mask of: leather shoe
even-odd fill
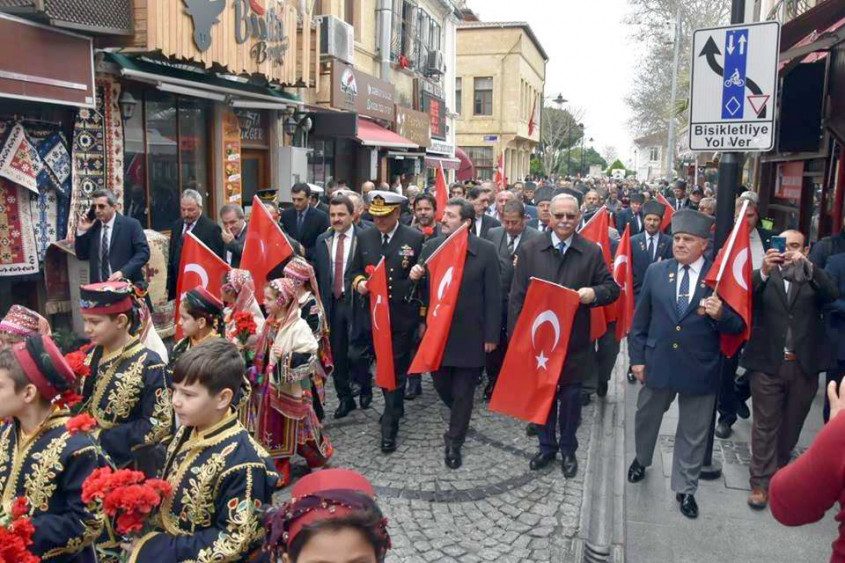
[[[364,409],[370,408],[373,398],[371,390],[370,392],[361,392],[359,398],[360,408]]]
[[[564,477],[568,479],[574,477],[577,473],[578,468],[578,464],[577,459],[574,453],[569,454],[564,454],[562,462],[562,470]]]
[[[387,454],[395,452],[396,448],[396,442],[395,438],[382,438],[381,445],[381,452]]]
[[[744,402],[740,402],[737,408],[737,416],[745,420],[749,419],[751,414],[748,405]]]
[[[693,494],[687,494],[679,493],[676,495],[676,499],[680,504],[680,512],[687,518],[693,519],[698,518],[699,510]]]
[[[646,472],[646,467],[640,464],[635,457],[628,470],[627,478],[630,483],[636,483],[644,479]]]
[[[731,425],[721,420],[717,425],[715,431],[715,436],[721,439],[725,439],[729,438],[732,434],[732,430]]]
[[[764,489],[754,488],[751,492],[747,500],[748,505],[753,509],[757,510],[761,510],[765,509],[768,503],[768,492]]]
[[[537,436],[538,434],[538,430],[539,426],[536,424],[532,423],[528,423],[526,427],[526,436],[530,437]]]
[[[541,453],[543,452],[538,452],[530,461],[529,467],[532,471],[536,471],[544,468],[554,461],[556,457],[556,453],[547,454]]]
[[[604,397],[607,395],[608,391],[608,382],[599,382],[597,386],[596,396],[600,397]]]
[[[483,402],[489,402],[492,396],[493,391],[495,386],[495,382],[488,382],[483,392]]]
[[[630,368],[629,369],[627,373],[627,381],[630,383],[636,383],[637,380]]]
[[[460,447],[454,446],[448,446],[446,451],[445,460],[445,465],[451,469],[458,469],[462,464],[462,458],[461,451]]]
[[[353,399],[349,398],[347,399],[342,399],[337,409],[334,414],[334,419],[341,419],[347,416],[349,413],[357,408]]]

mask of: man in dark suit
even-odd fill
[[[639,392],[635,422],[636,456],[628,470],[628,480],[633,484],[644,478],[646,469],[651,463],[663,417],[677,395],[679,403],[679,417],[674,444],[671,485],[683,515],[692,519],[699,515],[695,497],[719,385],[720,333],[739,334],[745,329],[742,319],[719,299],[704,282],[711,263],[704,257],[713,219],[696,211],[684,209],[675,213],[672,220],[673,258],[653,264],[646,272],[629,339],[629,357],[635,377],[644,385]]]
[[[576,436],[581,410],[581,384],[585,377],[590,355],[594,353],[590,339],[590,307],[608,305],[618,298],[620,290],[609,271],[599,246],[585,239],[575,231],[581,219],[580,207],[577,198],[568,194],[560,194],[551,199],[550,214],[552,231],[541,235],[522,245],[518,252],[509,301],[508,322],[509,334],[512,335],[524,302],[531,276],[573,289],[579,293],[581,305],[575,315],[566,360],[559,378],[557,397],[552,404],[546,424],[538,429],[539,451],[530,462],[530,469],[539,470],[553,461],[558,451],[563,455],[562,468],[564,476],[571,478],[577,473],[578,465],[575,454],[578,444]],[[561,433],[559,443],[555,438],[558,427]]]
[[[191,233],[222,259],[224,259],[224,245],[220,226],[207,217],[202,212],[202,197],[195,189],[185,189],[181,195],[180,208],[181,218],[174,223],[171,229],[169,248],[168,281],[168,291],[169,299],[175,299],[183,241],[187,233]]]
[[[641,193],[635,193],[630,196],[630,206],[626,208],[622,208],[616,215],[616,225],[620,233],[624,233],[626,226],[630,226],[631,237],[642,232],[644,228],[644,222],[642,212],[642,208],[645,201],[645,196]]]
[[[491,216],[486,214],[490,202],[489,197],[491,192],[485,192],[481,187],[472,187],[468,193],[468,200],[473,206],[476,213],[474,221],[470,228],[475,235],[484,239],[491,228],[500,226],[500,222]]]
[[[752,457],[750,465],[750,494],[747,502],[752,509],[764,509],[768,502],[768,485],[776,470],[788,463],[799,438],[805,420],[818,389],[819,373],[835,367],[831,341],[827,340],[823,317],[823,307],[837,298],[838,290],[824,270],[813,266],[806,256],[808,251],[803,233],[790,229],[779,235],[786,239],[786,252],[782,254],[775,248],[767,252],[762,268],[753,272],[754,322],[751,336],[743,352],[740,363],[750,374],[754,425],[751,433]]]
[[[584,196],[584,202],[582,212],[582,217],[579,229],[583,228],[595,214],[599,211],[601,204],[600,196],[596,190],[588,190]]]
[[[551,231],[550,225],[551,221],[550,212],[551,200],[553,196],[553,189],[545,186],[537,189],[534,196],[538,213],[537,219],[529,220],[527,226],[535,229],[542,233]]]
[[[333,416],[337,419],[343,418],[356,408],[350,384],[350,368],[349,347],[352,295],[348,275],[361,231],[353,225],[354,205],[348,197],[340,193],[333,196],[329,206],[331,229],[318,237],[314,253],[314,266],[326,316],[329,322],[331,346],[334,363],[333,377],[339,404]],[[369,388],[359,398],[362,408],[369,408],[373,394]]]
[[[483,396],[485,401],[489,401],[502,366],[508,343],[507,332],[507,305],[514,273],[514,262],[517,251],[525,243],[540,235],[539,231],[526,226],[527,217],[523,203],[514,199],[504,204],[502,215],[502,226],[491,229],[488,233],[487,239],[494,244],[499,261],[503,308],[500,336],[496,350],[487,354],[486,367],[488,382],[484,390]]]
[[[834,353],[836,361],[836,368],[827,371],[826,378],[827,386],[833,381],[840,382],[845,375],[845,253],[828,256],[825,270],[838,290],[839,296],[835,301],[829,304],[826,309],[827,330],[829,341],[834,343]],[[825,404],[823,415],[825,423],[829,420],[830,407],[828,397],[825,393]]]
[[[318,236],[326,232],[329,227],[329,219],[327,214],[320,210],[309,205],[311,190],[307,183],[297,183],[292,186],[291,191],[292,207],[283,211],[281,215],[281,222],[285,231],[304,246],[307,258],[311,258],[316,241]]]
[[[633,265],[632,264],[635,300],[638,296],[648,267],[652,264],[672,257],[672,238],[659,230],[662,222],[665,206],[654,199],[643,206],[644,219],[643,220],[644,232],[631,237],[631,241]]]
[[[228,264],[234,268],[239,268],[246,240],[247,228],[244,211],[241,206],[234,204],[227,204],[222,207],[220,213],[221,220],[223,224],[223,228],[221,233],[224,244],[224,258]]]
[[[445,464],[453,470],[463,465],[461,451],[471,420],[474,392],[485,363],[485,355],[496,348],[500,335],[501,311],[502,306],[498,259],[493,244],[470,232],[465,263],[456,305],[439,369],[432,374],[435,389],[443,402],[450,408],[450,420],[445,436]],[[412,271],[411,278],[418,282],[425,275],[424,260],[445,242],[448,236],[464,225],[471,226],[475,219],[475,207],[464,199],[453,199],[448,202],[442,218],[443,235],[425,244],[418,264]]]
[[[91,220],[85,215],[80,216],[75,241],[75,252],[78,259],[89,261],[89,278],[92,283],[125,279],[145,286],[142,269],[150,257],[150,249],[141,225],[136,219],[119,215],[116,210],[116,198],[110,190],[102,189],[94,192],[92,199],[96,220]]]
[[[375,227],[359,233],[357,247],[347,274],[350,280],[351,288],[362,296],[368,296],[367,279],[367,266],[376,266],[383,256],[386,262],[389,292],[388,301],[391,323],[392,342],[397,385],[395,391],[384,391],[385,409],[381,419],[381,451],[386,454],[395,451],[399,422],[404,413],[404,391],[406,374],[410,365],[414,338],[421,319],[419,303],[407,299],[414,283],[408,277],[422,250],[424,235],[418,231],[399,222],[400,206],[407,199],[403,196],[392,192],[375,190],[368,193],[369,210],[374,219]],[[362,315],[359,320],[369,326],[371,315]]]
[[[673,190],[674,197],[668,197],[667,200],[673,208],[676,211],[681,209],[690,207],[690,201],[687,195],[687,182],[683,180],[677,180],[674,185]]]
[[[437,214],[437,203],[435,197],[429,193],[425,193],[417,196],[413,203],[414,219],[410,225],[424,234],[426,242],[441,235],[441,229],[435,218]]]

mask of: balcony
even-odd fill
[[[0,0],[0,11],[52,26],[91,34],[118,35],[131,35],[133,31],[133,13],[132,0]]]

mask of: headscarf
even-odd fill
[[[255,295],[255,287],[253,279],[249,271],[240,269],[232,269],[225,274],[222,288],[224,292],[234,293],[237,297],[232,307],[233,312],[249,311],[255,313],[252,307],[253,303],[257,303]]]
[[[284,317],[281,321],[280,326],[282,328],[291,324],[301,317],[300,308],[296,298],[296,286],[292,279],[286,278],[280,278],[275,280],[270,281],[269,285],[279,294],[278,298],[278,304],[283,307],[288,307]]]
[[[309,282],[311,289],[320,304],[321,303],[319,290],[314,269],[304,258],[297,256],[290,260],[285,267],[283,272],[285,277],[294,281],[297,289],[302,288],[306,282]]]

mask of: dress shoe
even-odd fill
[[[582,393],[580,398],[582,407],[585,406],[589,405],[591,401],[591,395],[587,393]]]
[[[407,401],[411,401],[415,400],[415,398],[421,395],[421,390],[408,389],[405,393],[404,398]]]
[[[346,399],[342,399],[337,409],[334,414],[334,419],[341,419],[345,417],[352,411],[356,409],[354,399],[350,398]]]
[[[636,383],[637,380],[630,368],[629,369],[627,373],[627,381],[630,383]]]
[[[628,470],[627,478],[630,483],[636,483],[644,479],[646,472],[646,467],[640,464],[635,457]]]
[[[715,431],[715,436],[721,439],[725,439],[729,438],[732,434],[732,430],[731,425],[721,420],[717,425]]]
[[[768,492],[764,489],[754,488],[751,492],[747,500],[748,505],[753,509],[757,510],[761,510],[765,509],[768,503]]]
[[[350,384],[351,394],[354,398],[355,397],[359,395],[361,391],[361,387],[360,384],[356,383],[352,383]]]
[[[699,510],[693,494],[687,494],[679,493],[676,495],[676,499],[680,504],[680,512],[687,518],[693,519],[698,518]]]
[[[367,392],[361,392],[359,398],[360,407],[363,409],[366,409],[370,407],[372,402],[373,397],[371,391]]]
[[[396,451],[396,438],[382,438],[381,443],[381,452],[387,454],[392,453]]]
[[[597,388],[596,395],[599,397],[606,397],[606,396],[608,392],[608,382],[599,382]]]
[[[488,382],[483,392],[483,402],[489,402],[492,396],[493,391],[495,386],[495,382]]]
[[[536,471],[544,468],[554,461],[556,457],[556,453],[545,454],[539,451],[530,461],[529,467],[532,471]]]
[[[569,454],[564,454],[562,462],[562,471],[565,478],[569,479],[574,477],[577,473],[578,468],[578,464],[577,459],[574,453]]]
[[[529,437],[537,436],[538,435],[538,431],[539,425],[533,423],[529,423],[526,427],[526,435]]]
[[[461,451],[460,447],[451,445],[447,447],[445,458],[445,465],[451,469],[458,469],[462,464],[462,458]]]
[[[749,408],[745,402],[740,402],[737,408],[737,416],[745,420],[749,419],[751,414]]]

